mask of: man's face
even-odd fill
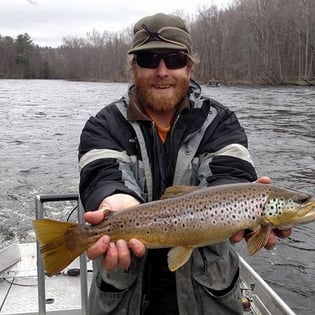
[[[184,54],[184,52],[168,50],[157,50],[146,52],[142,55],[135,56],[136,62],[132,67],[135,86],[135,90],[139,101],[140,101],[142,106],[155,110],[164,111],[173,111],[188,91],[190,76],[191,78],[192,67],[185,62],[188,57],[178,56],[178,54]],[[161,53],[164,56],[161,58]]]

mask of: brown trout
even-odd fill
[[[175,186],[167,189],[163,199],[142,204],[119,211],[112,211],[101,224],[93,226],[81,224],[42,219],[32,221],[40,248],[46,273],[51,276],[61,271],[103,235],[109,235],[111,241],[137,239],[144,243],[147,248],[171,248],[168,255],[168,265],[170,270],[174,271],[186,263],[195,248],[221,242],[228,239],[235,233],[242,230],[249,229],[253,232],[247,244],[249,254],[253,255],[265,245],[273,228],[284,229],[298,225],[308,223],[315,220],[315,199],[311,195],[270,185],[257,183],[242,183],[203,188],[182,186]]]

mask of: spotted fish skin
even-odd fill
[[[242,230],[252,230],[253,232],[247,243],[248,252],[251,256],[264,247],[273,228],[283,229],[315,221],[315,200],[311,195],[271,185],[256,183],[240,183],[203,188],[182,186],[169,187],[165,194],[165,199],[142,204],[119,211],[112,211],[101,224],[93,226],[44,219],[33,221],[34,230],[38,239],[45,268],[48,275],[55,274],[67,266],[74,259],[97,241],[102,235],[109,235],[112,242],[121,239],[128,241],[132,238],[138,239],[148,248],[171,248],[168,257],[169,270],[174,271],[187,262],[194,248],[218,243],[228,239],[235,233]]]
[[[281,216],[284,212],[299,206],[302,201],[310,198],[310,196],[270,185],[255,183],[242,183],[203,188],[184,195],[176,197],[143,204],[122,211],[114,212],[100,225],[93,227],[93,232],[89,233],[91,227],[87,227],[86,241],[93,242],[102,235],[109,235],[112,240],[137,238],[149,248],[155,248],[181,246],[188,246],[195,247],[207,245],[219,242],[228,238],[235,232],[246,229],[254,230],[262,224],[268,224],[268,218]],[[289,204],[291,208],[285,207]]]

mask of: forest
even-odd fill
[[[194,78],[200,82],[205,83],[212,79],[219,80],[225,84],[264,84],[283,85],[287,84],[308,85],[315,85],[315,0],[235,0],[226,9],[219,9],[215,6],[199,8],[198,13],[192,16],[180,11],[173,13],[182,17],[190,27],[193,43],[194,51],[199,56],[200,62],[194,69]],[[127,52],[131,45],[132,37],[132,26],[121,31],[115,33],[104,30],[94,30],[87,32],[85,39],[67,35],[63,38],[62,45],[57,48],[47,47],[40,47],[34,44],[30,34],[25,33],[13,38],[0,33],[0,78],[49,79],[59,79],[89,81],[122,82],[129,80],[129,74],[126,66]]]

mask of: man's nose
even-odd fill
[[[163,59],[161,59],[156,69],[156,73],[160,76],[166,76],[170,73],[167,71],[169,71]]]

